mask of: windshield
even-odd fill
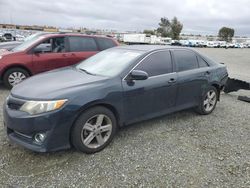
[[[31,45],[35,44],[38,40],[42,38],[42,36],[38,33],[39,34],[35,34],[30,36],[26,38],[25,39],[23,43],[17,46],[10,51],[12,51],[16,52],[21,51],[23,51],[30,47]]]
[[[107,76],[111,76],[109,77],[115,76],[119,74],[123,71],[125,67],[129,66],[131,62],[140,56],[143,52],[139,51],[135,51],[124,49],[109,49],[111,50],[106,50],[99,53],[89,58],[81,63],[77,65],[77,68],[86,72],[90,74],[93,74]]]

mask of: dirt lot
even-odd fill
[[[71,150],[47,154],[41,154],[32,152],[10,143],[9,142],[3,129],[2,118],[2,109],[0,109],[0,187],[115,187],[238,187],[250,187],[250,103],[238,101],[235,94],[222,94],[221,100],[212,114],[207,116],[200,116],[189,110],[176,113],[152,120],[129,126],[120,130],[111,145],[98,154],[88,155]],[[250,49],[199,49],[204,53],[227,64],[230,73],[247,78],[250,74]],[[1,107],[9,92],[0,86],[0,103]],[[247,92],[242,92],[249,95]]]

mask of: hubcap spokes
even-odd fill
[[[19,83],[25,79],[26,79],[26,76],[21,72],[12,72],[14,73],[10,74],[8,79],[9,83],[13,86]]]
[[[84,145],[90,148],[97,148],[103,145],[109,138],[111,134],[112,130],[112,123],[111,119],[107,116],[103,114],[99,114],[92,117],[84,124],[81,134],[81,138]]]
[[[209,91],[208,91],[203,104],[204,106],[205,111],[209,112],[210,111],[214,108],[214,106],[216,103],[217,98],[216,95],[215,91],[211,90]]]

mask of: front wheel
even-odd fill
[[[73,129],[71,133],[71,140],[73,145],[76,149],[81,151],[85,153],[94,153],[99,151],[106,147],[112,140],[115,134],[117,127],[116,117],[114,115],[109,109],[99,106],[101,107],[94,107],[89,109],[84,112],[80,116],[76,121],[73,127]]]
[[[199,105],[196,109],[196,111],[200,114],[205,115],[209,114],[215,109],[218,99],[218,93],[217,89],[213,86],[210,86],[206,91],[201,100]]]
[[[8,70],[4,73],[3,80],[5,86],[10,89],[30,76],[28,72],[25,70],[21,68],[12,68]]]

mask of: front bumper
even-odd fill
[[[38,115],[29,115],[28,113],[20,111],[15,109],[11,109],[6,102],[3,109],[4,123],[6,127],[8,137],[12,141],[28,149],[38,152],[48,152],[60,150],[67,149],[71,147],[70,142],[70,129],[73,122],[72,117],[68,111],[64,109],[64,108],[58,111],[46,113]],[[46,136],[44,141],[41,143],[37,143],[34,139],[35,134],[44,132]]]

